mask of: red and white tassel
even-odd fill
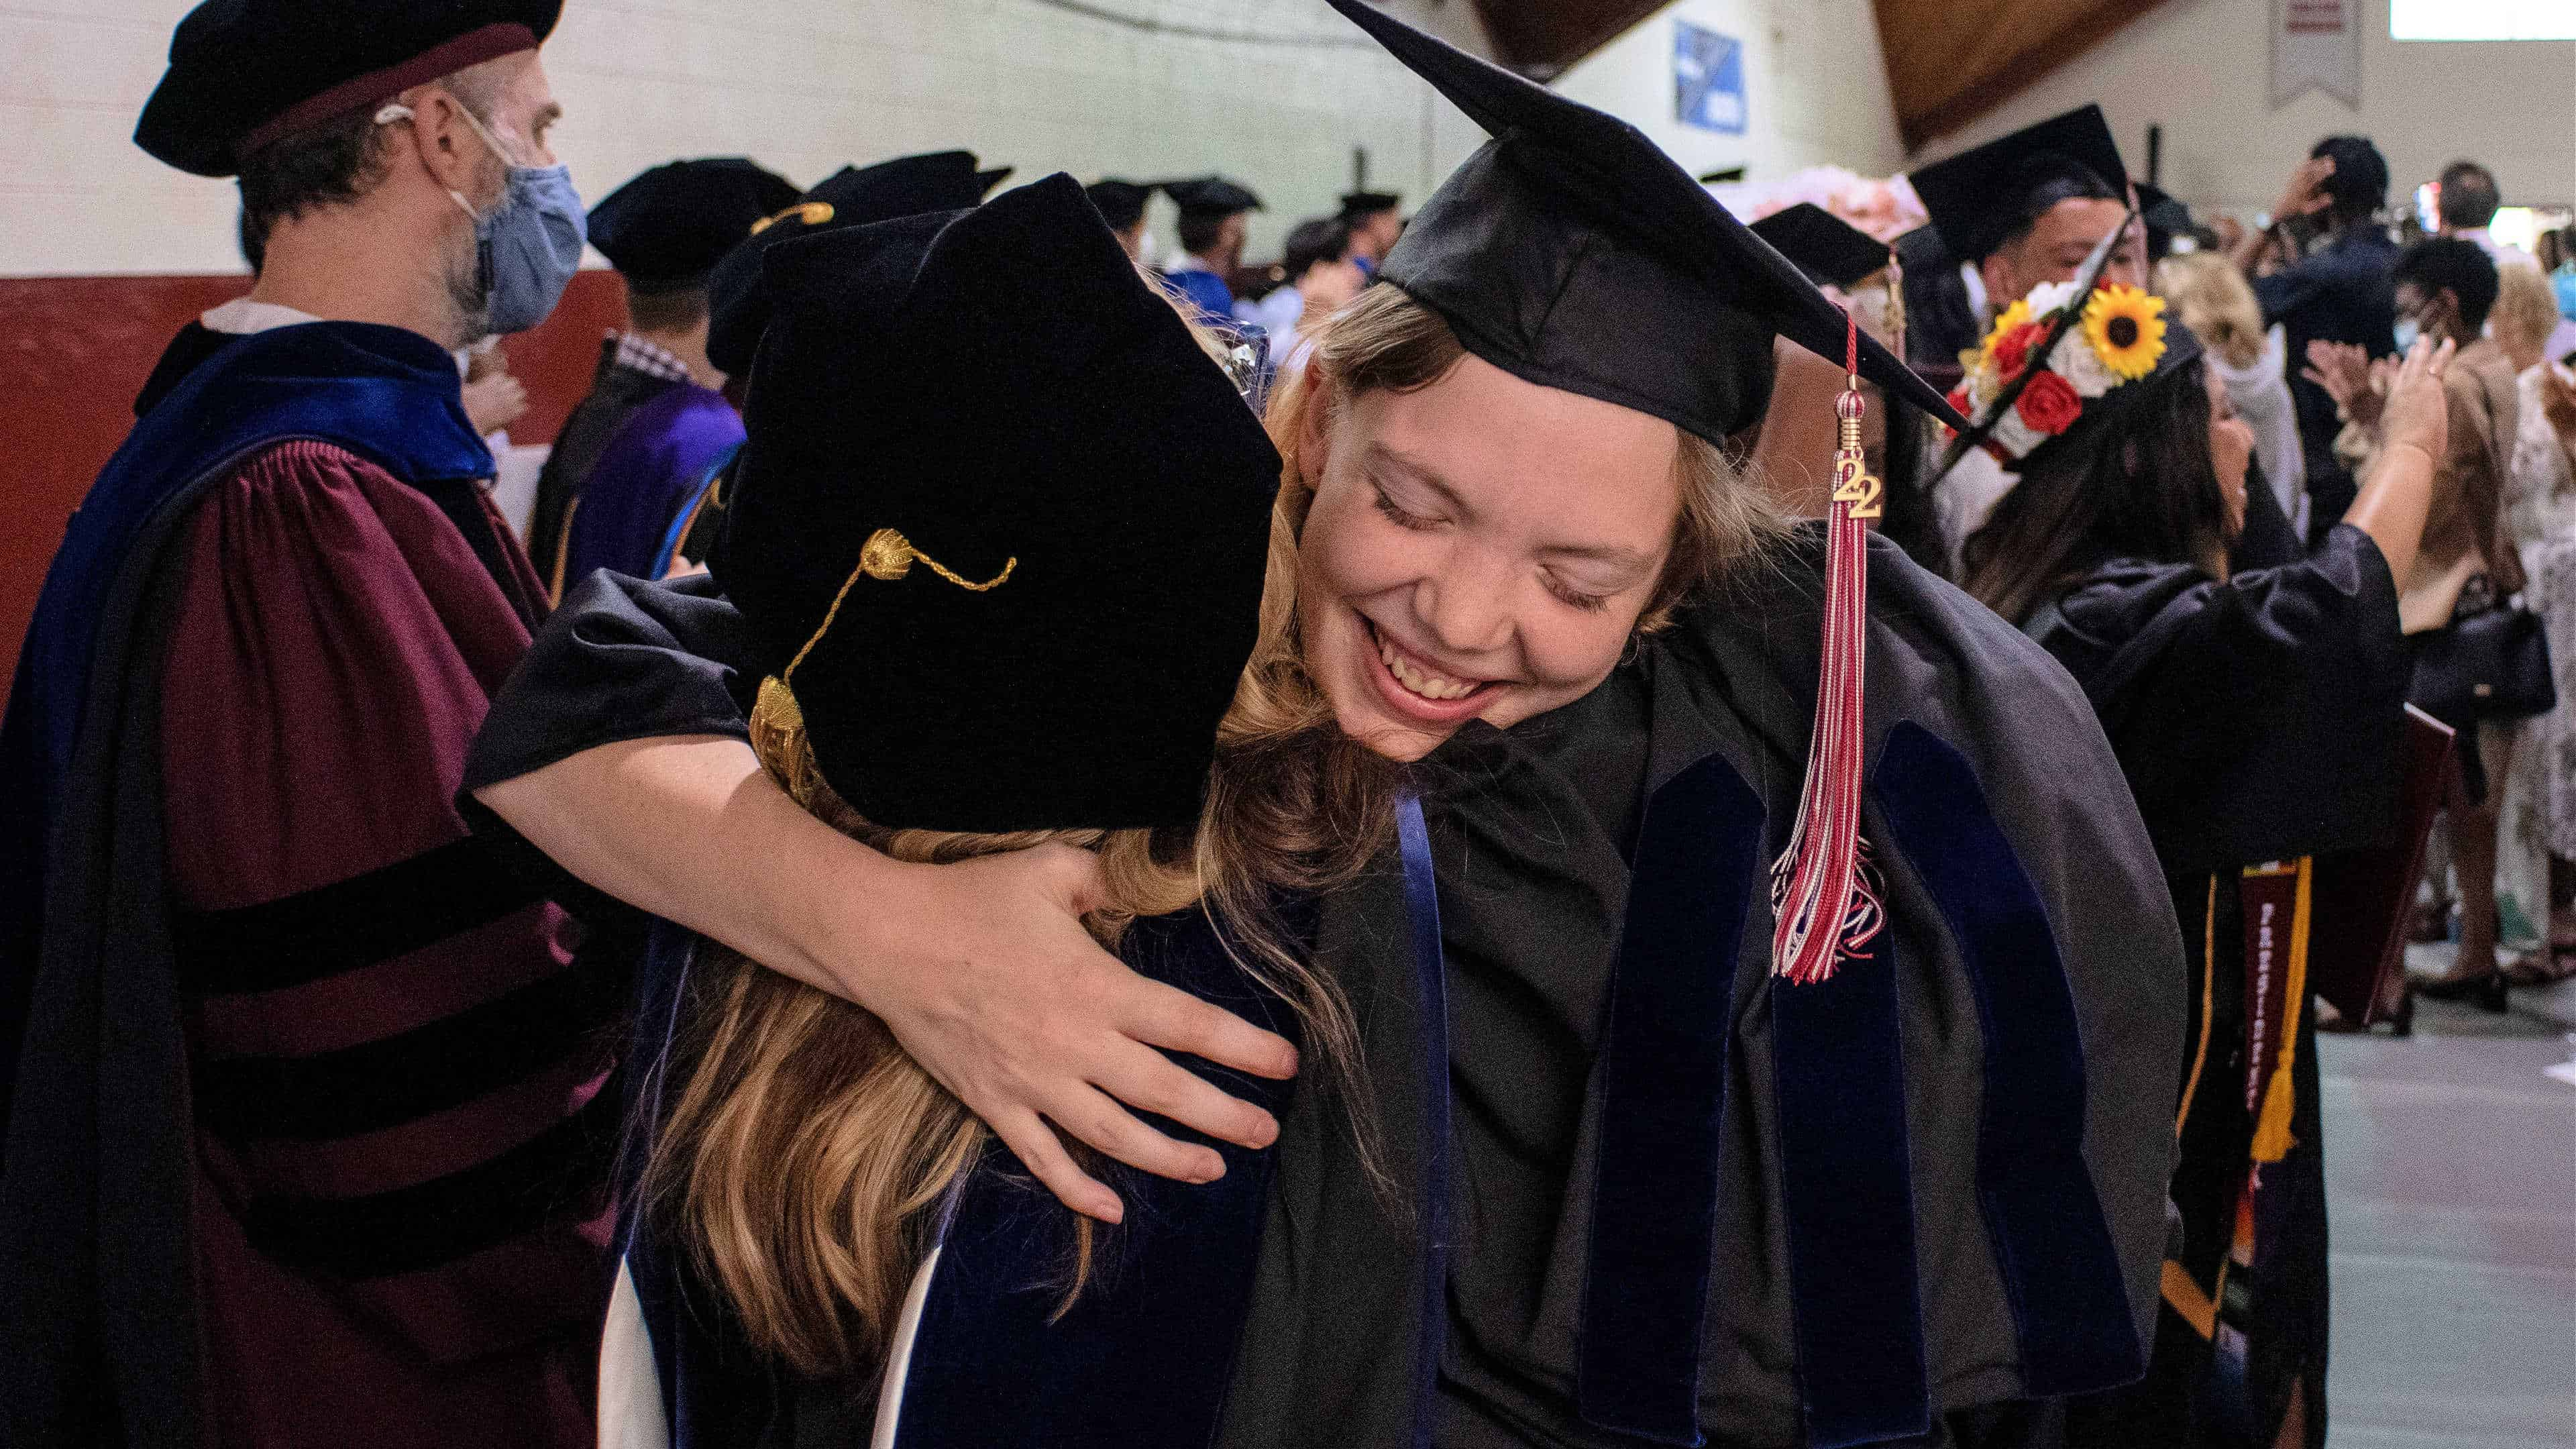
[[[1847,389],[1838,400],[1839,441],[1827,529],[1828,550],[1818,698],[1807,771],[1790,843],[1770,872],[1775,915],[1774,972],[1796,985],[1827,981],[1845,956],[1859,954],[1885,922],[1860,830],[1868,527],[1881,514],[1881,481],[1867,473],[1860,432],[1865,406],[1857,373],[1857,326],[1847,315]]]

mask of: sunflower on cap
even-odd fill
[[[2044,444],[2071,431],[2102,400],[2155,373],[2169,351],[2164,299],[2126,284],[2043,283],[2002,310],[1979,347],[1963,355],[1966,376],[1949,401],[1978,425],[1968,436],[2005,464],[2016,463]]]

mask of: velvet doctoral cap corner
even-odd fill
[[[1254,641],[1279,461],[1258,421],[1169,304],[1147,287],[1076,182],[1060,174],[976,208],[806,235],[769,249],[763,281],[777,308],[756,367],[722,576],[751,628],[761,669],[789,687],[823,776],[852,807],[885,826],[982,831],[1143,826],[1191,821],[1199,810],[1216,736]]]
[[[918,214],[953,211],[976,205],[1009,172],[1009,168],[983,169],[972,151],[952,150],[901,157],[864,167],[844,167],[797,198],[760,217],[715,266],[708,283],[710,298],[709,360],[719,369],[735,377],[748,373],[771,311],[761,286],[762,260],[769,248],[817,231],[860,226]]]

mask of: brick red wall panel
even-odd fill
[[[247,291],[247,276],[0,277],[0,458],[8,459],[0,498],[0,703],[5,693],[41,583],[69,516],[132,424],[131,401],[171,336],[196,314]],[[549,442],[586,389],[602,333],[624,321],[623,285],[611,271],[588,271],[578,275],[556,313],[540,329],[505,340],[504,347],[530,395],[530,410],[511,430],[516,442]]]

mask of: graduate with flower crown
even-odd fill
[[[2325,1443],[2326,1223],[2311,982],[2333,963],[2310,955],[2327,913],[2350,906],[2316,887],[2316,855],[2388,844],[2398,833],[2399,748],[2410,659],[2400,640],[2395,584],[2416,554],[2446,422],[2438,374],[2448,355],[2421,351],[2397,380],[2392,406],[2411,447],[2386,454],[2353,509],[2314,555],[2260,570],[2230,567],[2247,525],[2253,440],[2189,330],[2166,316],[2163,299],[2101,278],[2100,258],[2076,282],[2044,284],[2006,306],[1972,357],[1954,402],[1975,421],[1952,449],[1980,449],[2017,481],[1966,548],[1968,590],[2040,641],[2083,685],[2138,797],[2183,925],[2192,983],[2190,1046],[2172,1126],[2181,1154],[2171,1189],[2182,1227],[2161,1268],[2158,1337],[2146,1382],[2069,1405],[2070,1445],[2250,1449]]]
[[[1909,346],[1916,357],[1947,364],[1989,333],[2001,313],[2043,283],[2070,284],[2108,238],[2107,279],[2136,289],[2149,286],[2145,228],[2136,221],[2125,162],[2100,106],[2087,104],[1911,172],[1910,178],[1930,217],[1930,225],[1899,243],[1907,258]],[[1965,538],[1983,524],[2012,481],[1981,452],[1971,452],[1931,479],[1943,540],[1954,567]]]

